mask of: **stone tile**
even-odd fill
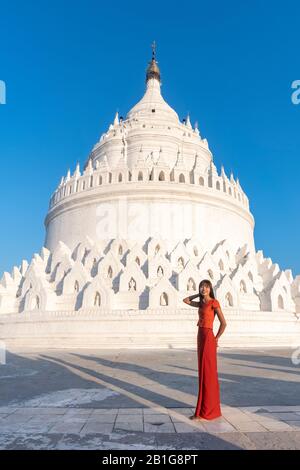
[[[258,415],[255,413],[255,412],[243,411],[244,415],[251,419],[255,418],[253,417]]]
[[[103,415],[104,414],[117,415],[117,414],[119,411],[119,409],[115,408],[110,408],[112,409],[106,408],[95,408],[97,409],[92,409],[92,414],[99,414]]]
[[[159,423],[161,422],[166,423],[171,422],[171,418],[169,415],[163,414],[150,414],[148,415],[144,415],[144,422],[147,423]]]
[[[142,419],[137,419],[128,421],[122,420],[118,420],[113,423],[115,428],[125,429],[132,429],[136,428],[139,430],[143,431],[143,428],[144,424]]]
[[[122,414],[120,415],[118,414],[115,419],[117,420],[115,421],[139,421],[143,422],[144,418],[144,416],[139,414],[135,414],[131,415],[127,414]],[[154,416],[156,415],[149,415],[149,417]],[[148,418],[147,416],[146,420]]]
[[[185,416],[185,415],[176,414],[176,415],[171,414],[169,415],[172,422],[179,422],[177,423],[184,422],[189,423],[192,421],[189,418],[190,415],[191,417],[193,413],[189,413],[191,414]]]
[[[173,407],[167,409],[169,410],[167,411],[172,412],[177,412],[181,414],[189,415],[189,414],[194,412],[195,408],[193,407],[176,408],[171,408]]]
[[[193,415],[194,413],[194,408],[171,408],[167,411],[169,411],[169,415],[173,421],[180,421],[182,417],[189,418],[189,416]]]
[[[164,407],[154,407],[152,408],[144,408],[143,413],[144,411],[144,415],[151,414],[156,414],[163,413],[168,414],[168,409]]]
[[[122,414],[129,415],[127,414],[131,415],[132,414],[143,415],[143,408],[123,408],[118,410],[118,415],[124,415]]]
[[[141,420],[123,421],[120,420],[115,423],[114,427],[114,431],[116,430],[135,431],[143,432],[144,428],[144,425],[142,419]]]
[[[144,427],[143,420],[143,416],[131,415],[133,416],[124,416],[118,417],[114,424],[114,428],[117,429],[128,429],[140,431],[143,431],[143,425]]]
[[[244,412],[247,412],[254,413],[258,410],[262,408],[261,406],[251,406],[247,407],[239,407],[239,411],[240,410]],[[263,407],[263,408],[267,410],[267,407]]]
[[[41,414],[40,409],[35,407],[20,407],[15,410],[14,414],[23,415],[29,415],[27,414],[34,416],[32,415],[37,415]]]
[[[300,414],[295,413],[291,412],[290,413],[286,412],[272,412],[271,415],[274,419],[279,420],[288,421],[286,420],[293,421],[291,420],[295,421],[299,420],[300,422]]]
[[[114,423],[116,420],[116,415],[102,414],[92,414],[87,420],[88,423]]]
[[[204,450],[217,450],[228,449],[239,450],[239,448],[236,444],[232,445],[225,441],[225,437],[228,433],[220,438],[219,436],[205,432],[182,433],[170,434],[166,433],[156,434],[157,441],[162,449],[187,450],[197,450],[195,451]]]
[[[32,415],[28,414],[28,415],[11,414],[13,415],[8,415],[0,420],[0,428],[12,424],[20,424],[20,425],[27,422],[28,421],[32,418]]]
[[[265,409],[268,411],[273,412],[300,412],[300,405],[293,405],[289,406],[279,405],[275,405],[271,406],[267,406],[259,407]]]
[[[254,432],[246,434],[249,439],[255,444],[257,450],[293,450],[300,449],[300,436],[296,437],[296,439],[292,438],[294,433],[290,432],[267,432]]]
[[[293,429],[298,430],[300,431],[300,421],[296,420],[298,421],[286,421],[286,425],[287,424],[293,428]]]
[[[206,421],[202,423],[206,431],[212,433],[220,433],[233,432],[236,430],[235,429],[230,423],[222,422],[218,423],[212,422],[208,422]]]
[[[9,424],[9,423],[4,426],[0,424],[0,434],[6,434],[15,433],[19,431],[22,427],[22,423],[17,423]]]
[[[276,422],[268,423],[263,422],[259,424],[261,424],[269,431],[292,431],[293,429],[293,427],[286,423],[285,422],[275,421]]]
[[[253,420],[260,423],[276,423],[280,422],[277,418],[272,416],[272,414],[268,413],[261,413],[259,414],[254,414],[253,416]]]
[[[103,423],[87,422],[83,427],[80,432],[80,434],[98,434],[96,433],[105,434],[109,434],[113,431],[114,423]]]
[[[0,414],[10,414],[14,413],[17,409],[17,407],[12,407],[6,406],[8,407],[0,407]]]
[[[39,408],[39,412],[38,414],[43,416],[44,415],[49,415],[62,416],[66,414],[68,410],[69,409],[63,408]]]
[[[160,425],[155,425],[148,423],[144,423],[144,432],[164,433],[175,433],[175,428],[172,422],[168,423],[164,423]]]
[[[43,416],[35,416],[31,418],[27,424],[35,425],[44,424],[63,422],[63,417],[59,415],[60,416],[54,415],[56,416],[50,415],[45,415]]]
[[[66,418],[75,416],[88,417],[92,414],[93,410],[94,409],[69,409],[65,414],[65,416]]]
[[[174,422],[175,431],[178,433],[200,432],[206,432],[206,431],[204,427],[200,422],[195,425],[189,425],[188,423]]]
[[[247,422],[243,421],[245,422],[234,423],[234,425],[237,431],[244,432],[266,432],[267,430],[263,425],[257,422],[251,421]]]
[[[56,425],[50,427],[49,432],[50,433],[65,433],[69,434],[74,433],[79,433],[85,424],[87,422],[83,420],[78,420],[78,422],[67,422],[63,421],[62,423],[54,424]]]
[[[234,425],[237,423],[246,422],[253,422],[254,420],[252,415],[244,414],[242,415],[238,415],[226,416],[225,418],[230,424]]]
[[[239,408],[234,408],[230,409],[222,409],[221,412],[223,416],[227,416],[228,415],[232,416],[235,415],[245,415],[248,411],[248,413],[251,412],[253,413],[253,411],[244,410]]]
[[[88,416],[76,416],[72,417],[64,417],[61,419],[56,421],[57,423],[58,424],[63,423],[67,425],[73,425],[73,423],[75,424],[79,423],[78,424],[87,422],[89,418]]]
[[[222,435],[221,442],[216,443],[216,447],[215,448],[219,449],[223,449],[224,448],[230,450],[231,448],[234,450],[256,450],[256,446],[254,442],[252,442],[248,435],[241,432],[233,432],[231,433],[223,433]],[[212,446],[209,448],[211,449],[214,447]],[[229,447],[230,444],[233,447]]]
[[[25,424],[20,427],[18,431],[19,433],[32,434],[47,434],[50,428],[51,428],[51,424],[41,424],[43,423],[37,424],[31,424],[31,422],[30,422],[26,424]]]

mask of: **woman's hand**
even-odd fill
[[[218,347],[218,339],[219,338],[215,337],[216,343],[216,347]]]
[[[183,302],[193,307],[198,307],[200,306],[200,302],[196,302],[192,299],[194,299],[200,296],[199,293],[185,298],[184,297]]]

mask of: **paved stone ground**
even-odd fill
[[[103,449],[107,450],[124,449],[162,450],[239,449],[300,449],[300,365],[294,365],[291,359],[293,350],[248,350],[218,349],[218,365],[223,417],[213,421],[193,422],[187,418],[193,413],[198,391],[196,350],[178,349],[163,350],[78,350],[7,353],[6,365],[0,365],[0,449]]]

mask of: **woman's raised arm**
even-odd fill
[[[184,297],[183,302],[193,307],[197,307],[197,309],[200,305],[200,302],[195,302],[192,300],[196,298],[201,296],[200,295],[199,293],[185,298]]]

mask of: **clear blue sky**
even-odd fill
[[[0,79],[5,81],[7,88],[7,105],[0,105],[1,204],[0,259],[0,273],[13,267],[40,250],[44,242],[44,221],[50,196],[69,167],[74,171],[76,162],[84,163],[92,147],[113,119],[117,108],[123,116],[139,100],[144,91],[145,68],[151,56],[151,43],[155,39],[158,45],[157,56],[162,76],[164,97],[182,118],[189,110],[192,122],[198,119],[201,135],[207,138],[218,170],[223,163],[228,176],[231,169],[248,196],[256,223],[254,232],[256,249],[260,249],[283,269],[291,268],[294,276],[300,273],[300,187],[300,106],[293,105],[291,99],[291,82],[300,78],[300,1],[193,1],[178,3],[171,1],[140,1],[52,0],[0,1]]]

